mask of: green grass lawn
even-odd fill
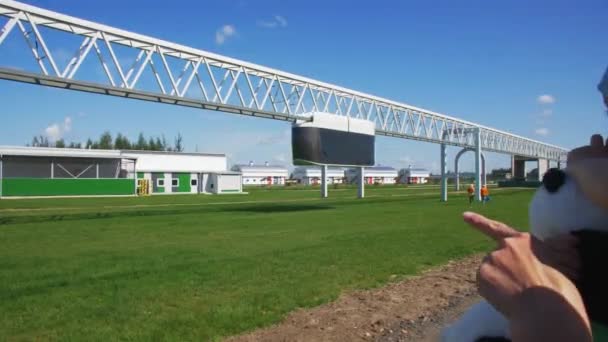
[[[393,275],[400,277],[414,274],[425,268],[489,248],[490,242],[464,225],[460,214],[469,207],[463,194],[451,194],[451,202],[439,203],[437,188],[367,188],[365,200],[355,200],[356,189],[330,189],[330,198],[321,200],[317,191],[290,191],[252,190],[249,195],[205,196],[162,196],[139,198],[0,200],[0,340],[216,340],[279,321],[286,313],[299,307],[310,307],[333,300],[343,291],[380,286]],[[522,228],[527,227],[527,207],[532,190],[493,190],[493,200],[487,206],[475,205],[475,210]]]

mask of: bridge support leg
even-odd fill
[[[358,194],[357,198],[364,198],[364,196],[365,188],[364,190],[365,184],[364,172],[364,167],[359,167],[357,174]]]
[[[445,144],[441,144],[441,154],[440,158],[441,168],[441,201],[446,202],[448,198],[447,187],[447,161],[446,146]]]
[[[475,185],[476,197],[478,201],[481,201],[482,171],[481,154],[481,135],[479,127],[475,132]]]
[[[459,161],[458,154],[457,157],[455,159],[454,176],[455,186],[455,190],[458,191],[460,190],[460,183],[459,172],[459,168],[458,163],[459,165]]]
[[[327,174],[327,165],[323,165],[321,171],[321,196],[322,198],[326,198],[328,197],[328,193]]]
[[[537,181],[542,181],[544,175],[547,171],[549,167],[549,161],[546,159],[538,159],[537,161],[538,177]]]
[[[517,181],[521,181],[525,180],[525,160],[520,157],[514,155],[513,157],[512,155],[512,166],[511,170],[512,174],[512,179]]]

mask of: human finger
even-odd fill
[[[511,279],[498,267],[492,263],[490,256],[488,255],[484,260],[480,266],[477,273],[477,285],[479,294],[489,302],[498,310],[505,314],[510,310],[507,308],[508,292],[507,288],[510,288]]]
[[[512,237],[519,236],[521,233],[505,224],[494,220],[489,219],[481,215],[475,213],[469,212],[465,212],[463,215],[464,221],[466,222],[487,236],[493,239],[498,242],[506,238]]]

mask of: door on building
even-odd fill
[[[199,191],[199,186],[198,188],[199,181],[198,177],[199,178],[198,174],[194,173],[192,173],[190,177],[190,192],[193,193],[198,193]]]

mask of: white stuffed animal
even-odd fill
[[[543,178],[543,184],[535,194],[529,208],[530,233],[541,240],[554,236],[566,233],[573,233],[579,237],[580,241],[578,249],[582,259],[582,281],[576,284],[583,297],[591,320],[598,320],[605,325],[607,313],[605,289],[601,289],[606,282],[602,279],[605,265],[590,265],[598,263],[593,259],[600,259],[596,255],[602,255],[601,259],[606,259],[604,250],[608,250],[608,233],[608,211],[588,199],[574,179],[568,176],[567,172],[551,168]],[[509,322],[486,301],[482,301],[468,310],[458,321],[444,330],[442,336],[442,341],[449,342],[510,341]]]

